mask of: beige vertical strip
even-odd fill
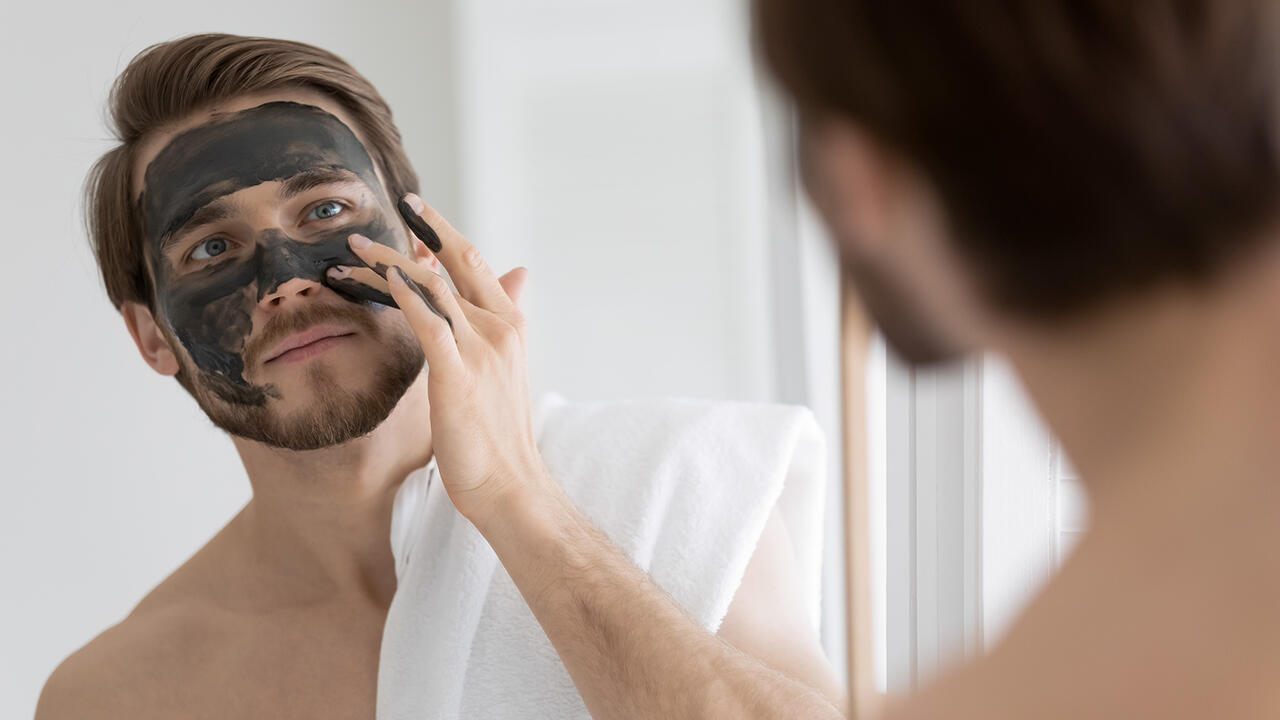
[[[871,339],[870,323],[854,290],[848,272],[841,276],[841,359],[844,507],[848,649],[849,717],[858,720],[868,720],[876,710],[878,695],[874,677],[870,576],[866,404],[865,378]]]

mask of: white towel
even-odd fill
[[[806,604],[815,628],[818,622],[825,455],[821,432],[808,409],[780,405],[669,400],[574,405],[553,394],[540,401],[534,420],[540,451],[550,471],[582,513],[677,601],[702,628],[718,630],[772,509],[776,506],[787,524],[795,550]],[[431,464],[407,477],[394,502],[391,539],[399,584],[384,628],[378,677],[377,716],[380,720],[590,718],[555,650],[483,537],[454,509]]]

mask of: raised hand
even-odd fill
[[[517,303],[528,275],[524,268],[517,268],[498,279],[475,247],[440,215],[411,193],[398,204],[410,227],[436,255],[459,291],[454,293],[444,278],[389,247],[353,234],[349,240],[352,249],[368,268],[331,268],[329,282],[342,284],[344,293],[384,302],[386,295],[400,308],[419,339],[428,363],[428,388],[434,452],[442,480],[457,509],[476,524],[503,502],[532,485],[549,481],[535,442],[528,385],[526,351],[526,321]]]

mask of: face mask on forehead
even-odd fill
[[[255,385],[245,380],[246,350],[256,306],[290,279],[301,278],[324,285],[326,269],[336,265],[360,266],[364,263],[348,248],[347,237],[355,232],[405,253],[382,208],[384,193],[369,155],[351,130],[333,115],[317,107],[288,102],[274,102],[224,116],[175,136],[147,167],[139,203],[154,273],[157,312],[192,357],[204,385],[228,403],[260,406],[280,392],[272,385]],[[238,239],[248,246],[231,258],[183,273],[178,254],[164,252],[186,224],[218,218],[215,201],[263,183],[278,182],[280,191],[300,190],[337,179],[363,182],[376,199],[357,222],[338,223],[335,227],[295,239],[278,227],[256,231],[252,237]]]

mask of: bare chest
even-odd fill
[[[347,614],[327,612],[296,617],[259,619],[238,624],[203,643],[202,653],[192,652],[167,671],[165,717],[204,719],[235,717],[240,718],[367,720],[375,716],[377,671],[384,618],[375,613]]]

